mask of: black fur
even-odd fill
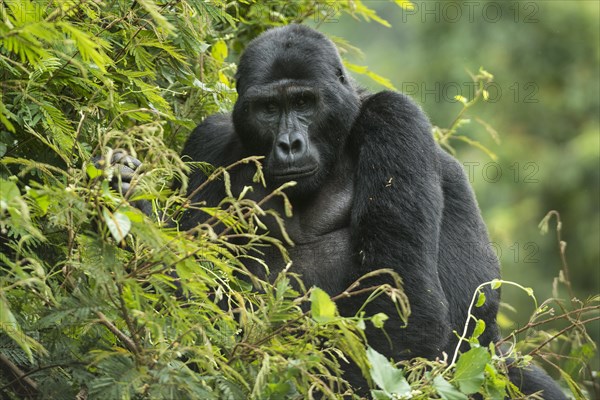
[[[292,270],[301,273],[307,286],[317,285],[332,295],[338,294],[358,277],[374,269],[391,268],[400,274],[413,312],[404,328],[391,302],[382,296],[367,309],[371,313],[383,311],[391,318],[384,324],[392,343],[377,329],[367,330],[369,344],[382,353],[397,360],[419,356],[430,358],[453,353],[458,341],[452,331],[462,332],[472,295],[479,284],[499,277],[498,261],[488,248],[489,238],[471,189],[459,163],[441,149],[433,140],[430,123],[420,108],[406,96],[395,92],[359,93],[347,76],[334,45],[320,33],[304,26],[292,25],[268,31],[249,44],[240,61],[237,77],[238,100],[232,113],[208,117],[190,136],[183,153],[195,161],[205,161],[217,166],[226,166],[245,156],[263,155],[268,188],[255,187],[254,197],[259,199],[287,180],[294,179],[299,183],[289,191],[295,214],[285,224],[295,245],[289,249],[293,263]],[[564,398],[552,380],[540,371],[511,370],[512,374],[526,394],[544,389],[549,395],[544,398]],[[485,306],[474,309],[475,316],[485,321],[487,328],[481,339],[483,346],[499,338],[496,320],[500,293],[487,289]],[[224,197],[223,184],[215,181],[192,199],[214,207]],[[241,167],[232,177],[234,193],[250,183],[252,168]],[[285,266],[277,250],[266,251],[264,258],[272,272]],[[197,211],[189,211],[182,220],[182,228],[191,228],[208,217]],[[361,299],[350,299],[338,304],[344,315],[354,315]],[[206,180],[202,173],[190,175],[190,192]],[[349,366],[348,377],[356,386],[365,385],[359,374]],[[268,223],[273,236],[281,235],[275,224]],[[263,276],[262,269],[255,265],[248,265],[253,272]]]

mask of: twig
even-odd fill
[[[567,288],[571,301],[575,296],[572,287],[570,279],[569,269],[566,257],[566,243],[562,239],[562,223],[559,212],[555,210],[552,210],[544,217],[549,219],[553,215],[556,219],[556,237],[558,242],[561,261],[561,268],[563,272],[564,276],[564,282]]]
[[[34,396],[38,391],[38,387],[37,383],[27,376],[27,374],[5,356],[0,353],[0,364],[10,371],[16,378],[16,379],[10,382],[6,385],[1,388],[2,390],[19,382],[21,383],[24,388],[30,396]]]
[[[561,335],[565,333],[571,329],[597,320],[600,320],[600,316],[598,316],[574,323],[566,327],[560,331],[553,335],[527,354],[533,356],[547,344]]]
[[[103,325],[123,342],[128,349],[132,352],[137,355],[138,351],[134,342],[126,335],[121,331],[110,321],[107,318],[102,312],[98,311],[96,313],[99,319],[99,322]]]
[[[253,162],[259,167],[258,161],[265,157],[250,156],[252,157],[247,157],[233,163],[225,167],[218,168],[201,184],[188,195],[186,197],[186,202],[178,207],[175,211],[170,217],[171,219],[175,219],[184,208],[184,205],[189,201],[197,194],[203,190],[209,183],[215,180],[226,172],[230,170],[239,165],[246,164]]]
[[[574,310],[540,321],[534,322],[530,322],[523,327],[512,332],[507,336],[500,340],[501,341],[496,342],[496,347],[508,341],[511,337],[515,337],[517,335],[537,326],[552,322],[553,321],[565,318],[571,314],[579,314],[590,311],[600,310],[600,305],[598,306],[590,306],[579,309]]]
[[[139,336],[137,332],[136,328],[129,314],[129,312],[125,303],[123,292],[123,288],[121,283],[117,283],[117,285],[119,296],[119,301],[122,314],[132,337],[132,341],[136,349],[136,354],[140,354],[142,349]]]
[[[54,368],[58,368],[67,367],[75,365],[80,365],[82,366],[87,364],[80,362],[70,362],[66,364],[62,363],[52,364],[41,366],[26,372],[24,372],[22,376],[20,376],[4,385],[5,386],[0,387],[0,391],[5,390],[19,381],[24,381],[27,379],[31,380],[37,387],[37,383],[29,378],[30,375],[35,374],[41,371]],[[6,358],[0,353],[0,364],[4,364],[6,362],[1,358]],[[7,360],[9,363],[11,362]]]

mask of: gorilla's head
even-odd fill
[[[291,25],[272,29],[250,42],[241,58],[236,76],[238,97],[233,113],[233,120],[236,132],[249,153],[265,156],[264,168],[268,184],[275,186],[290,180],[297,180],[297,186],[288,194],[295,195],[306,195],[315,190],[331,172],[346,143],[352,124],[358,113],[360,105],[359,96],[348,77],[334,44],[322,34],[310,28],[299,25]]]

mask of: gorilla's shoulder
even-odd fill
[[[366,137],[373,139],[378,138],[380,142],[389,145],[399,140],[403,143],[396,143],[405,148],[410,148],[413,141],[418,140],[421,145],[431,146],[433,142],[433,137],[431,133],[431,126],[429,120],[419,105],[408,96],[402,93],[394,91],[383,91],[363,97],[361,111],[354,125],[352,135],[358,146],[364,145]],[[389,150],[382,150],[382,154],[389,155]]]
[[[364,111],[371,111],[376,112],[379,114],[391,114],[395,118],[402,118],[408,116],[425,117],[424,113],[418,104],[408,96],[400,92],[387,90],[372,94],[364,97],[361,109]]]
[[[220,138],[224,136],[233,135],[234,131],[231,113],[223,113],[221,114],[216,114],[206,117],[203,122],[196,127],[190,136],[190,138],[194,138],[197,140],[210,140]]]
[[[234,128],[230,112],[225,114],[217,114],[209,116],[200,124],[196,127],[187,140],[182,153],[183,156],[187,156],[192,161],[204,161],[212,164],[216,166],[222,166],[224,160],[228,161],[234,156],[239,156],[239,145],[237,142]]]

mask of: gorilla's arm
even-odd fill
[[[399,320],[392,315],[384,328],[393,340],[393,353],[403,358],[418,356],[434,358],[440,354],[452,334],[449,321],[448,303],[441,285],[438,268],[438,248],[444,203],[438,168],[437,147],[432,135],[430,124],[420,108],[404,95],[392,92],[381,92],[366,99],[353,128],[352,137],[358,158],[351,224],[353,247],[357,253],[360,275],[377,268],[392,268],[402,276],[404,290],[409,299],[411,310],[407,328],[402,328]],[[380,303],[386,300],[380,297],[370,310],[379,311],[394,309]],[[372,343],[382,350],[390,351],[387,343]]]
[[[215,167],[225,167],[238,161],[246,156],[234,130],[231,114],[216,114],[208,117],[191,133],[183,148],[182,157],[184,161],[205,162]],[[207,206],[216,206],[226,196],[222,181],[216,181],[211,183],[202,191],[198,193],[191,199],[192,203],[197,203],[201,201]],[[204,213],[191,211],[186,213],[180,224],[183,229],[190,229],[208,217]],[[193,171],[188,175],[190,192],[197,188],[207,180],[207,176],[200,171]],[[237,181],[246,178],[245,174],[240,174],[239,170],[245,167],[241,166],[232,177],[234,185],[237,185]],[[245,182],[251,182],[251,176]]]

